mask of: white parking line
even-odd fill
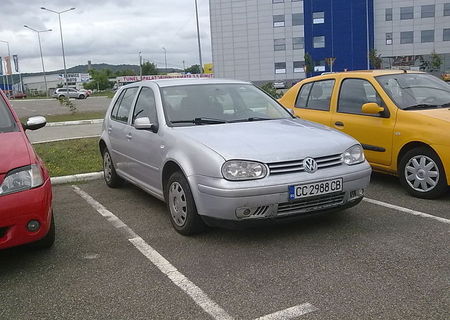
[[[406,208],[388,203],[368,198],[364,198],[363,200],[367,202],[381,206],[392,209],[407,213],[418,216],[431,219],[448,224],[450,224],[450,220],[422,212]]]
[[[163,273],[176,285],[192,298],[196,304],[200,306],[203,310],[215,319],[220,320],[234,319],[230,315],[211,299],[197,286],[181,273],[167,260],[141,238],[116,216],[102,205],[85,192],[76,186],[72,186],[75,192],[84,199],[105,218],[113,224],[116,228],[121,229],[125,232],[129,241],[148,259]]]
[[[177,286],[193,299],[196,304],[200,306],[203,310],[217,320],[233,320],[234,318],[230,315],[197,286],[180,272],[166,259],[157,251],[147,243],[121,220],[110,211],[84,191],[77,186],[72,185],[73,190],[98,212],[98,213],[104,217],[116,228],[122,231],[130,242],[149,260]],[[310,303],[305,303],[255,319],[256,320],[289,320],[311,312],[319,310]]]
[[[287,320],[292,319],[311,312],[317,311],[318,309],[309,303],[306,303],[296,306],[277,312],[268,315],[255,319],[256,320]]]

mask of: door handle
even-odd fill
[[[344,127],[344,123],[340,121],[336,121],[338,122],[335,122],[335,126],[342,127]]]
[[[127,139],[130,140],[132,139],[132,134],[130,133],[129,132],[126,136]]]

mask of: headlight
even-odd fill
[[[261,163],[249,161],[232,160],[226,162],[222,167],[222,173],[225,179],[230,180],[244,180],[259,179],[265,177],[267,173],[267,170],[265,165]]]
[[[343,162],[348,165],[352,165],[360,163],[364,161],[365,159],[364,152],[361,145],[354,145],[346,150],[343,154],[342,156],[343,158]]]
[[[15,169],[9,172],[0,186],[0,196],[27,190],[37,187],[43,184],[43,177],[40,170],[39,166],[33,164],[31,165]]]

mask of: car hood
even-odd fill
[[[28,151],[26,139],[24,137],[22,132],[9,132],[7,133],[0,133],[0,142],[1,146],[0,151],[0,175],[6,173],[12,169],[28,165],[30,164],[30,156]]]
[[[436,119],[443,120],[450,123],[450,108],[438,108],[440,109],[419,110],[413,112],[418,113],[424,116]]]
[[[253,160],[267,163],[302,159],[306,157],[318,157],[342,153],[349,147],[358,143],[355,139],[322,125],[299,119],[282,119],[276,120],[246,122],[175,128],[183,139],[192,139],[206,146],[221,155],[225,160],[238,159]]]

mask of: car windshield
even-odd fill
[[[407,110],[417,110],[427,108],[437,108],[450,106],[450,86],[443,81],[429,74],[409,73],[404,73],[402,74],[385,75],[376,77],[377,80],[387,93],[400,109]]]
[[[233,122],[259,121],[288,118],[292,118],[289,112],[282,107],[274,100],[262,91],[250,84],[200,84],[196,85],[187,85],[167,87],[161,88],[163,103],[168,126],[188,126],[206,124],[217,124]]]
[[[18,131],[18,129],[10,111],[2,97],[0,95],[0,133]]]

